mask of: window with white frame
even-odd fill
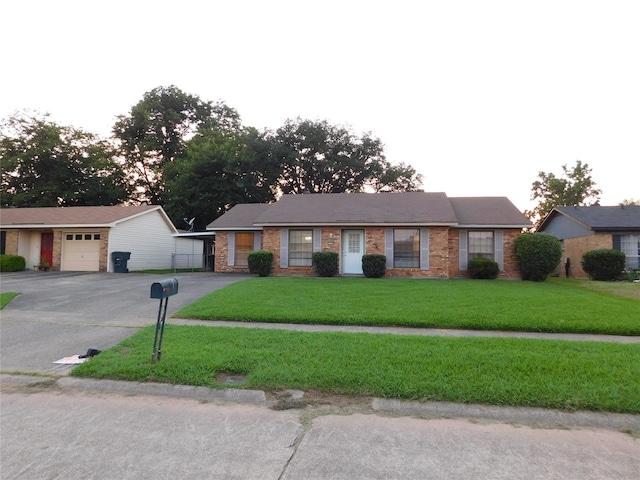
[[[289,260],[289,266],[312,266],[313,240],[313,230],[289,230],[289,244],[288,248]]]
[[[629,234],[629,235],[620,235],[620,248],[626,257],[626,261],[625,268],[631,270],[636,270],[640,269],[640,235]]]
[[[482,257],[494,260],[495,253],[494,244],[494,231],[470,231],[468,234],[468,258],[470,262],[473,258]]]
[[[235,234],[235,254],[234,265],[241,266],[247,266],[249,253],[254,250],[254,233],[239,232]]]
[[[393,233],[394,237],[393,252],[393,264],[394,268],[420,268],[420,229],[395,229]]]

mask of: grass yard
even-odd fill
[[[176,313],[175,317],[215,320],[234,320],[241,321],[420,327],[605,334],[640,335],[640,284],[624,283],[624,288],[604,288],[621,282],[593,282],[568,279],[549,279],[545,282],[402,279],[294,278],[267,277],[250,279],[230,285],[206,296]]]
[[[10,303],[12,299],[19,295],[19,293],[11,292],[3,292],[5,293],[0,293],[0,309],[3,309],[6,305]]]
[[[152,365],[150,360],[156,326],[147,328],[74,369],[72,375],[140,381],[150,381],[216,387],[224,387],[216,379],[220,373],[247,375],[244,387],[272,390],[291,388],[344,394],[460,402],[640,413],[640,344],[624,344],[493,338],[453,338],[341,333],[315,333],[276,330],[166,325],[161,361]]]

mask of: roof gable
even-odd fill
[[[154,211],[158,211],[172,230],[176,231],[174,226],[162,208],[157,205],[148,205],[132,206],[87,206],[55,207],[7,208],[0,209],[0,225],[4,228],[43,228],[66,227],[86,227],[107,226],[112,227],[125,220]]]

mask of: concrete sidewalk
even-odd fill
[[[175,478],[267,479],[280,480],[315,479],[479,479],[636,480],[640,472],[640,440],[638,436],[638,416],[604,415],[615,421],[608,426],[574,426],[564,421],[573,414],[566,413],[561,424],[542,422],[497,421],[478,414],[486,407],[467,405],[455,412],[446,404],[434,406],[430,413],[391,408],[378,400],[358,405],[311,405],[289,410],[274,410],[272,401],[258,391],[238,391],[237,398],[218,391],[189,387],[89,380],[66,377],[59,379],[3,375],[0,415],[2,478],[63,478],[74,479],[99,478],[136,479]]]

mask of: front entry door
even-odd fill
[[[362,257],[364,253],[364,230],[344,230],[342,236],[342,240],[343,274],[362,274]]]
[[[40,261],[50,267],[52,266],[53,254],[53,232],[42,232],[41,235],[41,242]]]

